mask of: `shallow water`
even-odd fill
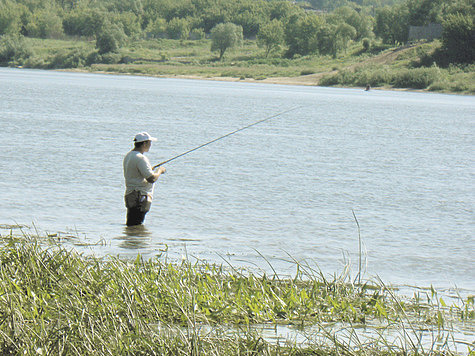
[[[167,246],[169,257],[191,256],[221,263],[227,258],[232,264],[269,269],[260,252],[279,274],[295,273],[295,267],[290,258],[316,265],[325,273],[340,273],[346,263],[350,263],[352,277],[358,272],[358,232],[353,210],[360,224],[365,258],[365,277],[378,275],[387,282],[475,290],[474,267],[474,145],[475,101],[474,97],[408,92],[308,87],[69,73],[0,68],[0,198],[0,224],[35,224],[39,231],[67,231],[93,242],[103,240],[106,244],[85,249],[98,254],[155,255]],[[147,156],[155,164],[229,132],[291,108],[296,109],[173,161],[156,187],[154,203],[142,231],[128,230],[124,225],[122,159],[129,149],[135,132],[146,131],[159,138]]]
[[[438,330],[437,326],[420,328],[416,325],[409,323],[396,323],[389,325],[376,321],[372,321],[362,325],[339,323],[324,323],[317,325],[307,325],[303,327],[299,325],[262,324],[239,327],[230,325],[222,326],[196,325],[195,329],[158,324],[157,328],[163,333],[173,336],[181,333],[186,335],[197,333],[204,338],[216,336],[217,337],[243,335],[247,332],[253,332],[259,335],[266,341],[274,345],[297,345],[306,346],[335,347],[336,339],[341,348],[351,350],[379,348],[389,350],[388,345],[391,345],[391,350],[394,354],[396,350],[414,350],[416,345],[421,353],[429,353],[433,350],[444,351],[450,351],[457,354],[468,354],[472,350],[475,333],[471,330],[466,329],[460,330],[456,327],[452,330]]]

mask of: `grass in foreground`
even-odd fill
[[[198,262],[170,263],[164,255],[147,261],[138,256],[134,261],[111,257],[104,259],[81,255],[47,238],[36,236],[16,236],[11,233],[1,238],[0,261],[0,352],[4,355],[86,355],[317,355],[410,354],[451,354],[455,344],[446,333],[454,323],[463,323],[472,326],[475,318],[473,297],[463,300],[457,305],[447,306],[435,291],[423,298],[418,295],[413,299],[404,301],[382,283],[357,285],[336,277],[330,280],[308,266],[297,265],[298,271],[293,279],[281,279],[277,276],[257,275],[227,266]],[[418,338],[412,338],[405,329],[395,343],[381,337],[364,340],[343,340],[324,325],[343,325],[348,330],[376,322],[383,329],[400,325],[417,332],[420,328],[434,330],[436,339],[427,349]],[[266,341],[251,325],[256,324],[289,324],[318,327],[319,338],[302,345],[287,343],[283,346]],[[224,332],[231,325],[236,332]]]

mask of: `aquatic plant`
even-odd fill
[[[11,232],[1,238],[0,261],[0,350],[2,354],[56,354],[60,355],[79,354],[102,355],[132,354],[187,355],[259,354],[264,355],[309,354],[363,354],[367,351],[382,353],[424,353],[427,347],[417,331],[433,327],[437,335],[429,350],[450,353],[454,343],[447,332],[457,320],[472,326],[475,318],[473,298],[450,306],[433,289],[424,302],[420,296],[407,300],[400,299],[392,288],[379,281],[356,284],[341,276],[328,277],[316,268],[303,264],[297,264],[297,274],[292,278],[282,278],[277,275],[260,275],[228,265],[211,264],[201,261],[192,262],[186,259],[180,262],[169,261],[165,252],[147,261],[139,255],[135,260],[126,260],[115,257],[99,258],[81,254],[58,243],[62,236],[15,235]],[[262,337],[255,328],[255,324],[266,325],[296,325],[308,336],[306,343],[272,343]],[[380,336],[360,340],[357,329],[379,324]],[[397,342],[384,335],[384,331],[396,327],[403,331]],[[317,330],[317,337],[311,335],[307,330]],[[441,335],[447,339],[439,343]]]

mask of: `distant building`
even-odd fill
[[[426,26],[409,26],[409,34],[408,41],[421,40],[423,39],[431,41],[435,39],[440,38],[442,35],[443,28],[441,24],[430,24]]]

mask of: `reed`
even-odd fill
[[[111,256],[100,258],[81,254],[57,242],[62,236],[16,235],[11,232],[1,237],[0,260],[0,352],[4,355],[141,355],[294,355],[317,354],[322,355],[351,354],[397,354],[452,353],[449,330],[456,321],[473,327],[475,316],[473,297],[449,306],[432,290],[423,302],[421,297],[404,300],[381,281],[367,282],[355,287],[348,278],[336,276],[330,278],[308,264],[296,264],[297,272],[294,278],[282,278],[277,275],[261,275],[230,266],[185,260],[180,262],[169,261],[165,253],[146,260],[139,255],[135,260],[125,260]],[[362,341],[358,336],[358,328],[377,322],[383,329],[397,325],[415,331],[434,327],[439,335],[446,335],[447,341],[441,346],[434,342],[429,350],[409,332],[404,332],[396,343],[383,336]],[[263,325],[298,325],[303,333],[316,327],[318,338],[309,334],[304,344],[287,341],[282,345],[265,339],[254,326]],[[346,330],[346,336],[341,337],[342,330]]]

